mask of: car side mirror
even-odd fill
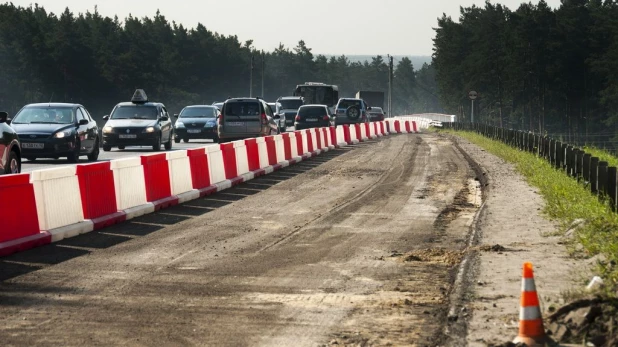
[[[90,122],[86,119],[80,119],[78,123],[80,125],[86,125]]]
[[[279,119],[282,117],[278,114],[276,114],[272,117],[275,119]]]
[[[8,117],[8,113],[6,112],[0,112],[0,123],[5,123],[10,124],[10,119]]]
[[[104,115],[102,119],[106,121],[109,120],[109,115]]]
[[[162,121],[168,121],[169,119],[169,117],[167,116],[161,116],[160,119]]]
[[[367,110],[371,110],[373,108],[369,106],[368,105]]]
[[[177,118],[178,118],[179,114],[174,114],[174,117]]]

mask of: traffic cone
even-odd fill
[[[532,263],[526,262],[523,266],[522,288],[519,321],[519,332],[518,337],[512,342],[517,343],[525,343],[528,347],[539,346],[543,346],[547,340],[543,324],[539,302],[534,279]]]

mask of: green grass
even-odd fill
[[[586,221],[575,231],[575,241],[582,245],[586,256],[603,255],[606,260],[598,264],[598,272],[605,280],[609,291],[615,291],[618,286],[618,214],[613,212],[607,203],[592,195],[588,189],[574,179],[555,169],[545,160],[527,152],[520,151],[498,141],[494,141],[474,132],[443,130],[445,132],[452,133],[464,138],[506,161],[514,163],[517,169],[526,179],[529,184],[538,188],[546,203],[544,211],[551,219],[558,221],[561,227],[559,231],[563,233],[578,220]],[[589,153],[609,162],[610,166],[618,165],[618,159],[602,151],[585,149]]]
[[[599,160],[608,162],[608,166],[612,167],[610,166],[618,167],[618,158],[610,153],[604,150],[591,147],[588,147],[584,146],[584,147],[580,149],[584,150],[586,153],[590,153],[593,157],[599,157]]]

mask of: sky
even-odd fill
[[[459,7],[484,6],[484,0],[314,0],[307,1],[291,0],[129,0],[10,0],[17,6],[27,7],[35,3],[58,15],[67,7],[75,14],[94,11],[96,5],[101,15],[112,17],[117,15],[121,21],[130,14],[135,17],[154,17],[158,8],[168,21],[192,28],[201,23],[209,30],[225,35],[237,35],[241,42],[252,39],[255,48],[271,51],[281,44],[292,49],[302,39],[314,54],[339,55],[432,55],[434,29],[443,13],[455,20],[459,17]],[[520,6],[521,0],[492,1],[492,3],[500,3],[513,10]],[[560,6],[560,0],[545,0],[551,8]]]

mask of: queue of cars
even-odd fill
[[[101,129],[83,105],[66,103],[41,103],[25,105],[11,121],[6,112],[0,112],[0,174],[20,173],[22,158],[33,161],[39,158],[59,158],[66,157],[69,162],[77,162],[81,156],[87,156],[89,161],[97,161],[100,149],[111,151],[113,147],[122,150],[129,146],[151,146],[153,151],[160,151],[162,146],[171,151],[173,142],[188,142],[193,139],[207,139],[218,143],[240,139],[278,134],[293,126],[295,130],[336,125],[362,123],[377,120],[384,120],[384,111],[378,107],[369,107],[364,100],[356,98],[340,98],[333,111],[325,105],[309,104],[300,96],[284,96],[269,104],[261,98],[229,98],[222,102],[215,102],[211,105],[192,105],[184,107],[179,114],[174,115],[175,123],[163,103],[150,101],[143,89],[137,89],[129,102],[118,103],[109,115],[103,117],[105,124]]]

